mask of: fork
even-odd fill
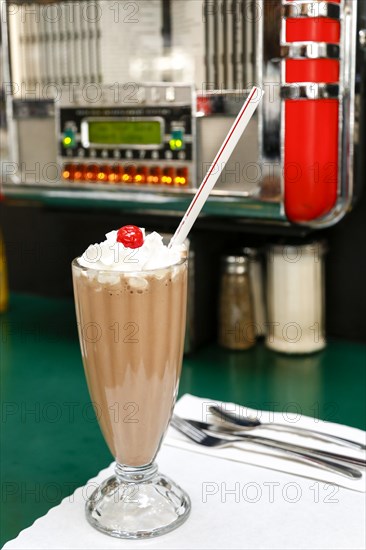
[[[195,427],[196,427],[207,432],[213,432],[213,435],[225,435],[236,439],[239,438],[253,443],[262,444],[262,442],[267,442],[281,449],[288,449],[315,455],[336,461],[345,462],[365,468],[366,466],[366,460],[363,458],[358,458],[326,450],[287,442],[271,438],[255,435],[242,430],[233,430],[230,426],[227,430],[226,425],[216,424],[211,424],[201,421],[185,418],[185,420]]]
[[[342,464],[312,455],[313,454],[285,449],[279,449],[276,446],[265,442],[260,443],[270,449],[273,449],[308,465],[315,466],[341,475],[348,478],[359,479],[362,477],[362,473],[358,470]],[[197,427],[193,426],[187,421],[174,414],[170,422],[171,426],[199,445],[211,448],[222,448],[232,446],[237,443],[244,443],[242,438],[232,439],[228,439],[206,434],[207,433]]]

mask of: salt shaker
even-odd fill
[[[221,282],[219,304],[219,344],[226,348],[234,350],[244,350],[252,347],[255,343],[255,325],[253,315],[252,296],[250,284],[249,269],[249,262],[248,258],[242,255],[238,256],[230,255],[222,257],[222,267]]]
[[[253,314],[255,326],[255,332],[257,337],[264,336],[266,332],[266,315],[264,289],[264,278],[262,260],[262,256],[260,252],[257,248],[249,247],[244,247],[242,250],[245,256],[247,256],[249,260],[249,273],[253,305]]]
[[[313,353],[325,347],[324,267],[324,254],[326,250],[324,241],[295,244],[278,244],[270,246],[267,252],[267,303],[268,315],[266,344],[269,348],[286,353]]]

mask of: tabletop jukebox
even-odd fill
[[[184,196],[194,193],[253,84],[262,87],[266,93],[261,105],[213,191],[216,200],[243,204],[255,201],[259,219],[261,205],[271,203],[280,205],[284,220],[319,227],[333,224],[349,210],[357,193],[354,174],[355,158],[364,130],[359,126],[365,38],[366,3],[355,0],[310,1],[300,0],[179,0],[93,1],[6,3],[6,15],[3,19],[4,47],[9,46],[4,88],[7,99],[13,163],[7,173],[9,184],[62,189],[72,195],[73,190],[121,194],[125,192],[154,193],[158,196]],[[23,169],[33,165],[36,158],[41,171],[30,177]]]

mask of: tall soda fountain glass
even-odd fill
[[[110,450],[116,461],[115,474],[100,485],[86,503],[86,516],[91,525],[105,533],[120,538],[146,538],[163,534],[181,525],[190,513],[190,501],[188,495],[168,477],[159,473],[155,460],[171,417],[177,394],[182,361],[185,327],[187,288],[187,256],[183,251],[175,264],[160,268],[131,271],[131,265],[125,264],[128,270],[102,268],[85,266],[80,257],[72,262],[72,269],[75,301],[81,351],[89,391],[102,432]],[[124,259],[133,258],[136,251],[131,248]]]

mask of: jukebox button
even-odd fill
[[[105,165],[101,165],[98,170],[97,177],[97,181],[100,182],[104,182],[108,181],[108,175],[110,171],[110,169],[109,167]]]
[[[166,185],[173,185],[174,181],[175,173],[175,169],[172,167],[165,167],[163,171],[163,175],[161,179],[162,183]]]
[[[121,165],[113,165],[109,167],[109,172],[107,178],[109,183],[114,184],[120,183],[123,173],[123,169]]]
[[[151,167],[148,175],[147,178],[148,183],[155,184],[160,184],[161,182],[161,168],[157,166],[153,167]]]
[[[134,177],[134,183],[140,184],[144,184],[147,183],[148,171],[147,167],[145,166],[138,166],[137,169],[136,173]]]
[[[85,181],[89,182],[93,182],[97,180],[97,176],[99,171],[99,167],[98,166],[94,164],[91,164],[86,167],[85,176]]]
[[[165,97],[166,101],[170,102],[174,102],[175,100],[175,88],[172,86],[168,86],[166,89],[165,93]]]
[[[182,167],[177,169],[177,174],[175,178],[174,179],[174,184],[178,186],[184,186],[188,185],[189,178],[188,177],[188,168],[186,167]]]
[[[122,183],[127,183],[125,184],[133,183],[136,173],[136,166],[134,165],[127,165],[125,166],[124,167],[124,172],[121,178]]]
[[[176,151],[180,150],[184,148],[184,130],[179,128],[180,129],[174,129],[171,134],[171,137],[169,143],[170,147],[172,151]]]
[[[84,179],[85,171],[85,165],[81,164],[77,164],[75,167],[74,172],[74,181],[81,181]]]
[[[74,178],[74,165],[72,164],[66,164],[63,166],[62,173],[62,178],[65,180],[72,181]]]
[[[76,147],[76,137],[75,132],[73,128],[66,128],[63,135],[62,143],[64,148],[67,149],[71,149]]]
[[[151,92],[150,90],[151,97],[151,101],[155,103],[158,103],[160,100],[160,89],[157,87],[151,87]]]

